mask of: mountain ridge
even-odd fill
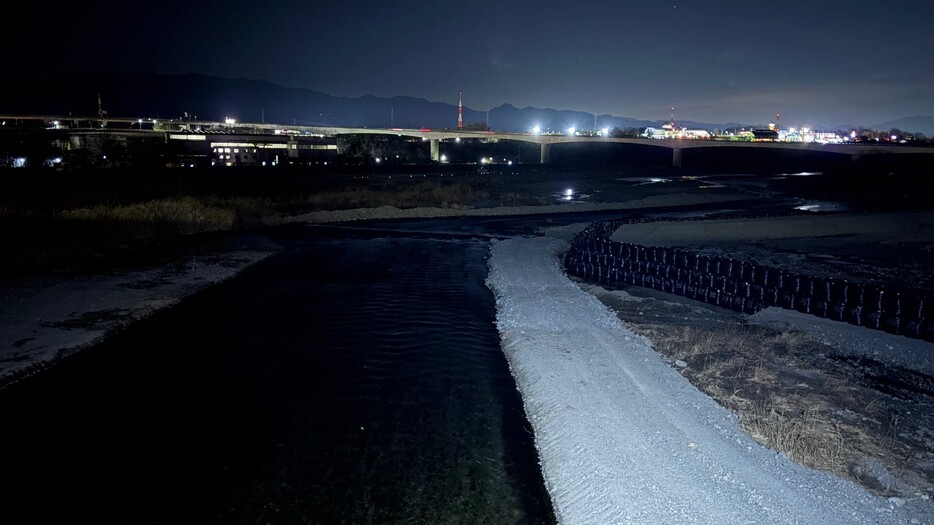
[[[455,128],[457,123],[457,105],[405,95],[382,97],[370,94],[357,97],[337,96],[306,88],[287,87],[266,80],[243,78],[230,79],[195,73],[173,75],[149,73],[87,73],[81,74],[22,77],[0,76],[6,94],[0,97],[0,112],[18,114],[95,115],[97,94],[101,94],[104,109],[112,116],[159,118],[181,118],[185,113],[207,120],[222,120],[227,117],[248,121],[288,124],[343,126],[352,127]],[[523,132],[538,126],[544,130],[564,131],[571,127],[579,129],[604,128],[628,128],[661,127],[667,120],[647,120],[607,114],[596,115],[580,111],[527,106],[520,108],[508,102],[485,111],[464,107],[464,123],[488,123],[492,130]],[[903,130],[934,134],[934,117],[911,117],[879,124],[882,130],[896,127]],[[717,123],[676,120],[679,126],[712,130],[749,126],[735,122]]]

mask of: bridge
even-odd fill
[[[748,148],[821,152],[848,156],[855,161],[865,156],[885,154],[913,154],[934,155],[934,147],[909,146],[897,144],[831,144],[784,142],[755,142],[724,140],[624,138],[444,129],[367,128],[313,125],[291,125],[268,123],[227,122],[168,119],[153,119],[35,115],[0,115],[0,121],[17,125],[23,122],[52,126],[55,122],[59,128],[80,130],[87,129],[102,130],[113,124],[121,124],[123,130],[142,133],[197,132],[201,130],[223,130],[230,133],[262,132],[266,133],[285,132],[334,137],[345,135],[374,134],[420,138],[430,143],[431,161],[440,162],[440,142],[460,139],[505,140],[539,144],[540,148],[540,163],[549,163],[551,145],[570,143],[604,143],[629,144],[671,149],[673,167],[681,168],[683,150],[701,148]],[[138,124],[139,130],[133,129]]]

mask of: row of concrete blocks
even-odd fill
[[[931,310],[932,304],[926,297],[838,280],[824,279],[784,272],[775,268],[748,264],[727,259],[709,258],[677,250],[688,261],[688,265],[678,264],[678,257],[656,256],[654,261],[637,255],[649,251],[647,247],[606,242],[591,243],[575,242],[565,256],[565,267],[568,272],[586,280],[612,286],[635,285],[657,289],[751,314],[771,305],[898,334],[934,341],[934,325],[928,322],[934,314]],[[625,258],[628,248],[632,258]]]
[[[865,306],[879,310],[887,310],[922,318],[926,318],[933,314],[930,310],[934,304],[922,296],[902,296],[900,292],[890,292],[885,289],[837,279],[822,279],[728,259],[722,259],[691,255],[679,250],[677,259],[688,260],[690,264],[669,264],[641,258],[624,258],[586,250],[577,253],[583,262],[606,268],[673,279],[680,282],[740,293],[747,297],[751,294],[761,296],[764,289],[774,289],[784,293],[811,298],[821,301],[838,302],[848,306]]]

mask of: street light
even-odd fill
[[[604,137],[605,138],[609,136],[609,128],[603,128],[602,130],[602,134]]]
[[[575,134],[576,130],[576,128],[574,127],[570,127],[567,131],[568,135],[574,136],[573,135]]]
[[[139,120],[138,118],[139,129],[142,130],[142,124],[143,120],[141,117]]]

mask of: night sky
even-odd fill
[[[144,2],[119,1],[56,3],[37,1],[18,5],[23,14],[4,23],[5,73],[100,71],[118,72],[201,73],[232,78],[253,78],[340,95],[406,95],[454,103],[462,89],[466,106],[482,111],[501,104],[571,109],[654,120],[667,118],[669,106],[676,106],[676,118],[710,122],[769,122],[778,111],[787,125],[868,125],[908,116],[934,115],[934,0],[839,0],[736,1],[732,0],[494,1],[479,0],[441,1],[176,1]]]

